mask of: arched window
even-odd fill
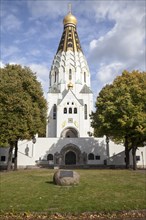
[[[47,156],[47,160],[53,160],[53,155],[52,154],[48,154]]]
[[[87,119],[87,104],[85,104],[84,107],[84,118]]]
[[[72,47],[73,46],[72,43],[68,43],[68,47]]]
[[[67,114],[67,108],[64,108],[64,114]]]
[[[86,84],[86,72],[84,72],[84,81]]]
[[[72,72],[70,68],[69,71],[69,80],[72,80]]]
[[[77,114],[77,108],[74,108],[74,114]]]
[[[88,160],[94,160],[94,155],[95,154],[92,153],[88,154]]]
[[[57,109],[56,104],[54,104],[53,109],[53,119],[56,119],[56,111]]]
[[[72,114],[72,108],[69,108],[69,114]]]

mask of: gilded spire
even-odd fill
[[[72,6],[70,2],[68,5],[68,14],[65,16],[63,21],[64,25],[71,24],[76,25],[77,23],[77,18],[76,20],[75,16],[72,15]]]
[[[60,42],[57,52],[58,53],[59,51],[63,51],[65,52],[69,50],[73,51],[73,52],[77,51],[77,52],[81,51],[82,53],[82,51],[79,40],[78,35],[76,29],[77,20],[75,16],[73,14],[72,16],[71,9],[71,4],[68,5],[69,10],[68,14],[64,17],[63,21],[64,27],[64,29]]]

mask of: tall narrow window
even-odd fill
[[[56,104],[54,104],[53,109],[53,119],[56,119],[56,111],[57,109]]]
[[[69,108],[69,114],[72,114],[72,108]]]
[[[100,160],[100,155],[96,155],[95,158],[96,160]]]
[[[51,87],[51,74],[49,77],[49,84]]]
[[[64,108],[64,114],[67,114],[67,108]]]
[[[1,160],[2,162],[6,161],[6,156],[1,156]]]
[[[54,82],[56,82],[57,76],[57,74],[55,70],[55,75]]]
[[[87,119],[87,104],[85,104],[84,107],[84,118]]]
[[[86,84],[86,72],[84,72],[84,81]]]
[[[72,72],[70,68],[69,71],[69,80],[72,80]]]
[[[74,108],[74,114],[77,114],[77,108]]]

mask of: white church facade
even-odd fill
[[[108,141],[105,137],[101,138],[95,138],[92,136],[93,130],[91,126],[90,115],[93,109],[93,94],[91,89],[89,68],[85,57],[82,50],[76,28],[77,22],[76,18],[69,12],[67,16],[63,19],[64,28],[58,49],[52,64],[49,76],[49,88],[47,100],[48,100],[48,112],[46,132],[46,137],[42,138],[36,136],[35,141],[28,141],[26,140],[19,142],[18,151],[18,166],[21,167],[37,166],[58,167],[79,166],[85,167],[109,165],[116,166],[124,166],[125,164],[124,146],[115,144],[111,141]],[[143,168],[146,167],[146,147],[137,149],[137,165]],[[0,166],[3,166],[7,164],[8,149],[0,148]],[[130,159],[132,166],[132,156]]]

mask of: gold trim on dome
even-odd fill
[[[65,52],[69,51],[78,52],[82,52],[81,46],[80,43],[76,29],[76,25],[75,24],[77,21],[75,17],[71,14],[71,11],[66,17],[65,15],[64,22],[65,22],[64,25],[64,29],[60,42],[57,52],[57,53],[60,52],[64,51]]]

